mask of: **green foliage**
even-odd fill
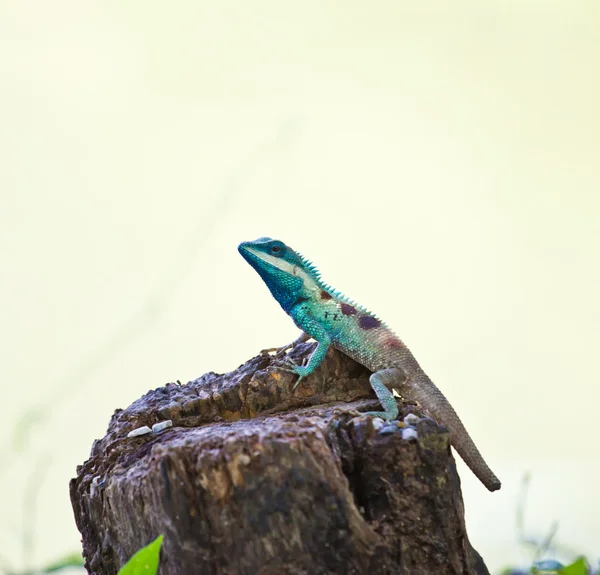
[[[157,571],[158,567],[160,551],[164,536],[160,535],[153,541],[135,553],[125,565],[119,570],[118,575],[155,575]]]
[[[573,563],[567,566],[563,565],[557,561],[552,560],[546,561],[540,561],[535,563],[531,570],[531,574],[548,575],[589,575],[590,571],[584,558],[580,557]]]
[[[79,553],[75,553],[71,555],[68,555],[57,561],[47,566],[43,569],[42,573],[55,573],[64,569],[71,567],[84,567],[84,561],[82,555]]]
[[[589,573],[586,561],[583,557],[581,557],[570,565],[562,568],[563,569],[559,572],[563,575],[586,575]]]
[[[550,560],[536,561],[530,569],[520,569],[508,568],[502,571],[500,575],[600,575],[600,570],[596,571],[591,570],[584,557],[580,557],[574,562],[566,566],[555,560]]]

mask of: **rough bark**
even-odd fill
[[[160,534],[165,534],[159,572],[163,574],[393,574],[488,574],[481,557],[472,549],[466,533],[460,484],[450,450],[448,432],[427,417],[416,423],[418,440],[403,438],[401,425],[377,426],[370,417],[358,415],[355,410],[377,409],[368,381],[368,370],[332,349],[320,368],[293,392],[294,376],[278,369],[279,359],[260,355],[229,374],[209,373],[185,385],[170,383],[147,393],[128,408],[114,412],[105,438],[94,442],[90,456],[69,485],[76,522],[81,533],[87,570],[95,574],[114,574],[133,553]],[[127,439],[128,431],[171,418],[174,427],[158,433]],[[289,353],[299,362],[310,353],[314,344],[300,344]],[[404,412],[420,413],[415,406],[403,406]]]

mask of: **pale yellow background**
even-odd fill
[[[23,568],[22,530],[26,516],[36,518],[30,561],[38,565],[79,547],[68,496],[68,481],[106,427],[111,413],[164,382],[233,369],[264,347],[285,343],[298,332],[236,250],[237,242],[265,235],[281,238],[315,261],[328,281],[379,314],[405,339],[429,374],[448,395],[503,484],[501,492],[490,495],[460,463],[470,536],[492,569],[530,560],[517,544],[514,517],[522,473],[533,472],[526,522],[529,535],[541,537],[557,519],[559,541],[595,558],[600,552],[598,410],[600,142],[600,3],[592,1],[450,3],[341,1],[35,2],[0,1],[0,288],[2,419],[0,486],[0,553]],[[23,418],[37,421],[25,438],[13,429]],[[39,483],[36,512],[31,514],[32,497]]]

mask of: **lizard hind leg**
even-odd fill
[[[399,411],[396,400],[393,394],[390,390],[388,386],[399,385],[405,381],[406,377],[403,371],[396,368],[381,369],[370,376],[370,383],[372,388],[375,392],[384,410],[380,411],[366,412],[365,414],[375,417],[379,417],[387,421],[396,419]]]
[[[307,334],[302,332],[300,336],[288,344],[280,347],[267,348],[260,351],[260,355],[266,355],[275,352],[275,357],[283,357],[289,349],[294,347],[299,344],[303,343],[307,341],[312,337]]]

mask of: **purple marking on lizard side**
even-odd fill
[[[404,345],[402,341],[396,337],[395,336],[391,336],[385,340],[384,345],[385,345],[391,348],[395,348],[399,349],[404,347]]]
[[[355,315],[357,312],[356,308],[346,303],[341,303],[340,308],[342,314],[348,316]]]
[[[381,326],[381,322],[376,318],[371,316],[366,315],[360,317],[358,322],[360,327],[365,330],[372,329],[376,328]]]

